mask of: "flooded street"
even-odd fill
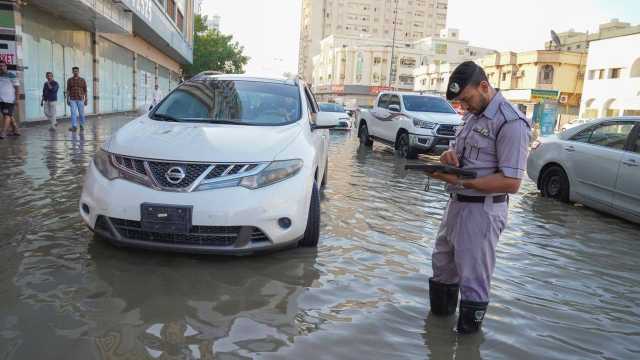
[[[526,180],[519,195],[511,197],[510,222],[498,245],[496,270],[492,285],[492,298],[481,334],[459,337],[451,331],[456,318],[435,318],[429,315],[427,280],[431,273],[430,252],[447,198],[441,183],[433,182],[429,193],[424,191],[425,177],[416,173],[404,174],[402,161],[385,146],[374,145],[373,150],[359,148],[356,133],[332,133],[328,185],[323,194],[321,238],[318,250],[296,249],[261,256],[237,257],[192,256],[120,249],[96,240],[81,221],[77,207],[85,168],[104,139],[131,117],[92,119],[84,133],[70,135],[64,122],[57,133],[50,133],[45,126],[25,129],[21,138],[0,141],[0,359],[285,359],[640,359],[640,226],[579,206],[562,204],[539,196],[534,184]]]

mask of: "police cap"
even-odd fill
[[[467,85],[476,85],[481,81],[486,79],[486,75],[481,67],[472,61],[466,61],[457,66],[450,76],[447,88],[446,96],[447,100],[452,100],[458,97]]]

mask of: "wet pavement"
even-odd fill
[[[104,138],[132,118],[114,117],[93,120],[83,134],[69,134],[64,123],[58,133],[49,133],[44,126],[25,129],[21,138],[0,140],[0,359],[240,359],[245,358],[294,359],[640,359],[640,226],[575,205],[566,205],[540,197],[529,180],[511,202],[510,222],[499,244],[490,306],[482,334],[458,337],[451,331],[455,318],[434,318],[428,314],[427,280],[431,272],[430,251],[447,197],[440,183],[433,183],[431,193],[424,192],[424,177],[401,171],[403,162],[386,147],[375,145],[373,150],[359,148],[355,134],[335,133],[331,136],[329,183],[322,200],[321,242],[317,250],[297,249],[260,256],[237,258],[180,255],[119,249],[95,240],[81,222],[77,208],[84,170]]]

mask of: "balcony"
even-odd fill
[[[132,34],[132,15],[125,6],[116,1],[108,0],[31,0],[28,5],[34,5],[50,13],[73,22],[87,30],[93,32],[100,32],[126,34]]]

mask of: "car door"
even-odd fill
[[[321,180],[324,173],[328,159],[328,130],[317,130],[315,131],[311,131],[311,135],[314,146],[316,150],[316,165],[318,169],[318,177],[317,181]],[[319,112],[319,107],[312,92],[305,85],[304,89],[307,105],[312,116],[313,116]]]
[[[616,192],[614,198],[614,205],[618,210],[632,215],[640,219],[640,124],[636,124],[634,131],[630,134],[625,153],[623,154],[616,186]]]
[[[577,134],[563,146],[567,161],[568,176],[573,179],[571,185],[579,201],[588,203],[595,207],[612,206],[613,202],[617,178],[628,136],[633,128],[634,123],[626,121],[606,121],[588,128]]]
[[[381,138],[382,138],[382,131],[383,127],[382,123],[390,116],[390,112],[388,111],[388,107],[391,94],[383,94],[378,98],[378,103],[371,111],[371,124],[369,124],[369,134]]]

